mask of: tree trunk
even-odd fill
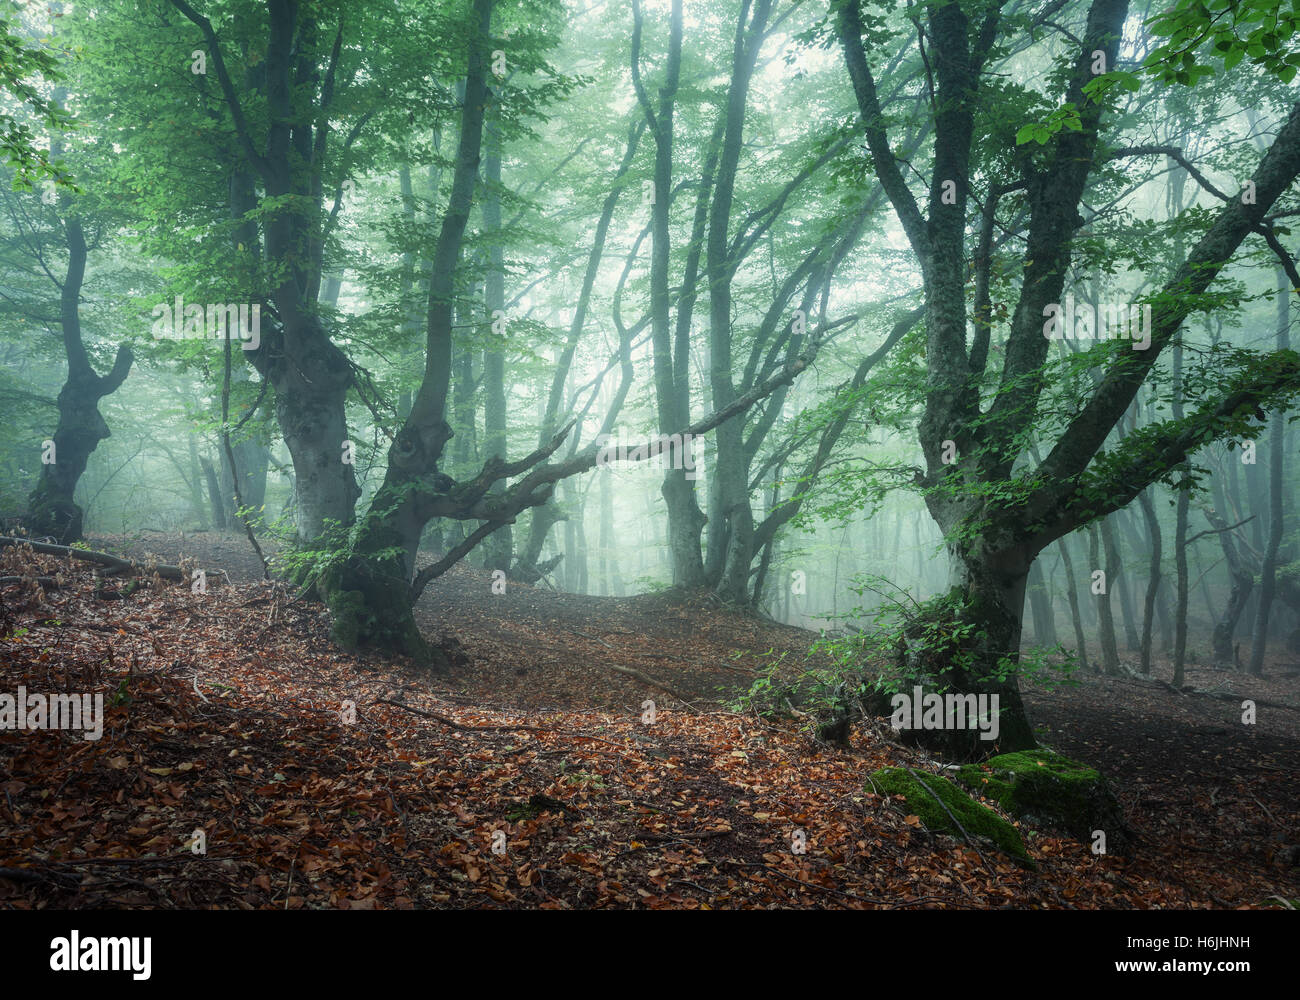
[[[203,492],[200,478],[202,474],[199,463],[197,447],[194,434],[187,434],[187,442],[190,472],[187,481],[189,489],[192,513],[198,524],[198,530],[203,531],[208,530],[208,521],[203,502]]]
[[[1283,487],[1286,419],[1284,410],[1280,408],[1271,413],[1269,424],[1269,464],[1268,535],[1261,566],[1259,598],[1253,632],[1248,672],[1255,677],[1262,677],[1270,617],[1275,595],[1278,559],[1283,533]],[[1278,350],[1289,349],[1290,297],[1292,289],[1285,273],[1280,267],[1277,271],[1278,299],[1276,345]]]
[[[1212,528],[1218,535],[1224,554],[1230,580],[1230,590],[1228,602],[1213,628],[1212,641],[1212,651],[1214,666],[1225,669],[1236,669],[1233,642],[1237,627],[1255,582],[1254,576],[1247,566],[1229,529],[1230,525],[1217,510],[1206,509],[1204,513]],[[1216,503],[1221,503],[1222,488],[1215,485]]]
[[[1125,635],[1126,648],[1133,652],[1138,651],[1140,646],[1128,579],[1126,575],[1115,529],[1115,523],[1122,515],[1119,511],[1102,521],[1101,528],[1102,538],[1108,569],[1108,582],[1112,581],[1119,601]],[[1113,567],[1113,579],[1110,567]]]
[[[1054,613],[1049,595],[1046,588],[1046,579],[1039,562],[1036,559],[1030,570],[1028,581],[1028,592],[1034,628],[1034,641],[1037,646],[1048,648],[1056,646],[1058,641],[1056,632]]]
[[[1105,588],[1101,594],[1096,595],[1096,606],[1099,623],[1099,635],[1102,653],[1102,671],[1108,676],[1116,676],[1120,674],[1120,670],[1111,604],[1112,584],[1111,567],[1108,562],[1103,567],[1100,549],[1100,533],[1098,524],[1094,522],[1088,526],[1090,566],[1092,570],[1103,569]]]
[[[207,457],[200,458],[206,482],[209,502],[214,528],[219,531],[226,531],[228,526],[227,511],[228,505],[222,491],[220,479],[211,461]]]
[[[1140,670],[1143,675],[1151,675],[1152,647],[1152,638],[1158,593],[1161,579],[1162,545],[1162,535],[1151,494],[1151,489],[1146,489],[1138,496],[1139,505],[1145,520],[1150,541],[1150,556],[1147,588],[1145,593],[1140,651]]]
[[[1076,642],[1078,660],[1084,671],[1089,669],[1086,640],[1077,589],[1078,582],[1065,537],[1056,541],[1063,562],[1067,583],[1067,593]]]
[[[486,110],[491,97],[486,81],[494,0],[474,0],[461,124],[452,188],[433,256],[426,325],[425,373],[411,409],[389,448],[387,471],[344,561],[330,568],[321,583],[333,620],[332,635],[344,648],[373,645],[411,656],[418,663],[447,667],[447,657],[423,639],[414,621],[412,585],[416,552],[434,500],[454,484],[438,471],[438,462],[453,432],[445,419],[452,360],[455,281],[478,173]],[[480,538],[500,523],[487,521],[475,534]]]
[[[731,403],[737,393],[732,370],[732,275],[736,266],[727,243],[750,84],[773,0],[755,0],[749,26],[745,25],[744,6],[734,37],[732,72],[725,113],[726,123],[708,225],[706,263],[709,292],[710,333],[709,379],[715,411]],[[744,416],[739,416],[717,428],[715,468],[710,480],[710,517],[716,519],[709,540],[710,581],[716,594],[725,601],[745,605],[749,599],[749,571],[754,555],[754,520],[749,491],[751,453],[746,449]]]
[[[652,240],[650,286],[651,334],[658,424],[661,434],[670,434],[685,424],[689,414],[689,382],[679,382],[674,361],[686,364],[680,348],[675,360],[670,319],[670,204],[672,191],[675,99],[680,77],[683,24],[682,0],[672,0],[669,43],[666,60],[664,85],[660,88],[658,108],[654,109],[640,81],[639,52],[642,20],[639,6],[634,7],[632,66],[634,83],[655,143],[651,216]],[[700,533],[706,520],[696,501],[694,482],[686,478],[686,469],[668,469],[661,487],[668,513],[669,551],[674,586],[696,588],[704,583],[704,569],[700,548]]]
[[[542,446],[558,428],[560,409],[573,361],[584,331],[594,288],[612,220],[624,186],[623,181],[633,163],[645,123],[637,120],[630,128],[624,156],[601,208],[582,284],[571,321],[567,340],[558,357],[548,397],[541,415],[538,445]],[[542,570],[537,564],[549,529],[563,517],[550,502],[533,510],[528,538],[517,560],[516,575],[530,583],[541,576]],[[605,427],[613,426],[626,395],[625,386],[617,393],[606,411]],[[630,356],[624,372],[626,381],[630,382]]]
[[[900,651],[900,690],[911,697],[916,685],[925,693],[997,696],[997,739],[984,740],[976,727],[902,729],[903,742],[920,746],[949,760],[977,760],[998,753],[1036,748],[1037,743],[1024,708],[1015,671],[1018,662],[1025,594],[1032,559],[1022,551],[1000,552],[973,551],[953,554],[958,581],[945,598],[923,605],[921,614],[903,632],[908,645]]]
[[[232,218],[241,222],[236,237],[252,253],[257,244],[255,213],[260,207],[255,178],[260,178],[266,197],[281,203],[266,216],[263,238],[266,264],[281,280],[271,293],[280,323],[261,334],[261,347],[248,351],[251,362],[275,389],[276,416],[293,464],[297,506],[297,538],[304,542],[319,538],[330,524],[351,525],[359,492],[353,466],[343,460],[343,442],[348,439],[345,401],[354,376],[347,357],[328,335],[318,311],[322,263],[322,188],[302,163],[314,159],[313,125],[321,109],[295,103],[294,75],[318,56],[316,25],[311,12],[286,5],[268,6],[268,35],[263,66],[269,118],[264,154],[257,151],[242,121],[238,131],[246,156],[231,173],[230,196]],[[211,24],[188,8],[185,15],[210,32]],[[214,58],[222,82],[228,82],[223,61]]]
[[[490,324],[483,364],[484,396],[484,459],[505,459],[507,440],[507,411],[505,373],[506,333],[498,335],[497,319],[504,321],[505,286],[501,199],[501,140],[496,121],[497,105],[493,102],[493,118],[486,125],[486,147],[482,212],[484,233],[488,240],[488,266],[484,286],[486,321]],[[483,542],[484,568],[509,573],[513,555],[513,535],[509,525],[504,525]]]
[[[91,365],[82,339],[79,304],[87,257],[87,248],[79,219],[71,217],[64,224],[70,260],[61,290],[60,316],[68,374],[57,400],[59,420],[52,438],[53,452],[47,462],[43,453],[40,477],[29,497],[28,531],[36,537],[54,537],[58,543],[66,545],[83,538],[83,511],[74,499],[75,489],[98,442],[110,436],[110,431],[98,408],[99,401],[117,390],[126,378],[134,357],[128,344],[120,345],[110,374],[99,376]]]
[[[1187,552],[1187,544],[1189,521],[1189,490],[1186,483],[1182,483],[1177,490],[1174,551],[1176,576],[1173,656],[1174,666],[1172,684],[1177,688],[1181,688],[1184,682],[1187,639],[1187,616],[1189,600],[1189,576]],[[1182,374],[1183,352],[1181,340],[1174,344],[1171,369],[1173,388],[1172,416],[1175,421],[1181,421],[1185,418],[1183,401],[1184,383]]]

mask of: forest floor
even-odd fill
[[[57,575],[58,588],[0,584],[0,690],[106,692],[104,733],[96,742],[71,731],[0,732],[0,907],[297,908],[489,907],[494,908],[1198,908],[1269,907],[1300,898],[1300,869],[1291,864],[1300,824],[1300,665],[1286,655],[1269,663],[1264,680],[1193,668],[1186,682],[1223,697],[1176,693],[1153,682],[1086,677],[1070,690],[1026,684],[1025,701],[1044,743],[1107,773],[1142,841],[1131,856],[1095,855],[1077,840],[1022,831],[1036,868],[925,830],[902,802],[872,792],[866,775],[886,765],[938,770],[931,760],[894,742],[884,719],[856,726],[847,751],[816,743],[805,720],[770,721],[726,709],[776,654],[802,662],[814,634],[671,593],[601,599],[512,584],[498,596],[487,574],[463,564],[430,585],[418,607],[422,628],[458,652],[453,672],[434,676],[369,653],[345,654],[330,643],[324,612],[267,583],[241,537],[202,535],[89,539],[93,548],[173,562],[190,555],[209,570],[206,595],[165,581],[127,596],[125,580],[95,580],[86,564],[0,549],[0,575]],[[1258,722],[1241,725],[1242,698],[1257,700]],[[190,849],[201,828],[207,853]],[[797,828],[807,853],[790,850]]]

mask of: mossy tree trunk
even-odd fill
[[[414,619],[411,581],[414,550],[410,512],[391,489],[382,489],[359,526],[354,544],[340,565],[325,573],[318,587],[332,614],[331,638],[345,648],[372,646],[411,657],[419,664],[439,668],[446,667],[446,658],[420,634]],[[420,530],[415,528],[414,541],[418,545]]]
[[[1029,749],[1037,746],[1023,703],[1015,670],[1018,663],[1027,582],[1032,556],[1014,552],[991,554],[964,562],[963,609],[958,622],[975,626],[972,666],[954,671],[954,685],[958,693],[986,694],[997,697],[999,710],[999,738],[995,741],[980,740],[977,733],[956,734],[969,744],[971,735],[975,737],[973,753],[983,757],[995,742],[1001,752]]]
[[[923,694],[988,696],[998,712],[998,738],[987,741],[969,719],[964,727],[903,729],[902,739],[949,760],[977,760],[993,754],[1035,748],[1037,744],[1023,704],[1016,675],[1028,576],[1032,558],[1024,549],[997,552],[972,549],[952,553],[957,570],[952,588],[944,598],[927,603],[904,630],[894,682],[899,691],[911,697],[917,685]]]

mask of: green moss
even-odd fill
[[[363,617],[367,617],[364,596],[360,591],[350,590],[348,591],[336,591],[331,594],[329,603],[332,621],[331,626],[331,638],[344,649],[357,649]]]
[[[870,778],[866,790],[902,796],[928,830],[961,837],[962,833],[954,824],[950,811],[969,835],[987,838],[1008,854],[1032,864],[1019,833],[1011,824],[986,807],[977,803],[954,783],[943,777],[926,773],[922,779],[927,787],[923,787],[913,775],[901,768],[888,768],[875,772]],[[935,801],[935,795],[941,799],[947,811]]]
[[[1104,778],[1096,769],[1045,749],[998,755],[983,763],[964,766],[956,772],[959,782],[996,802],[1006,811],[1035,825],[1056,828],[1082,841],[1090,840],[1095,829],[1106,831],[1108,845],[1124,845],[1127,829],[1119,804]]]
[[[958,778],[966,785],[1001,803],[1006,799],[1021,797],[1026,790],[1043,787],[1051,797],[1056,797],[1056,791],[1073,783],[1093,784],[1100,780],[1100,774],[1095,769],[1045,749],[999,755],[980,764],[967,765],[958,769]],[[1021,786],[1021,796],[1017,796],[1017,785]]]

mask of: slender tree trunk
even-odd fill
[[[658,422],[661,434],[672,434],[689,421],[689,382],[676,378],[670,319],[670,207],[672,190],[675,100],[680,77],[683,24],[682,0],[672,0],[670,34],[664,80],[656,112],[640,83],[639,56],[641,17],[639,5],[634,5],[634,28],[632,62],[634,81],[655,142],[655,152],[651,214],[652,242],[650,285],[651,332]],[[687,479],[685,468],[668,469],[661,487],[668,513],[669,551],[674,585],[687,588],[701,587],[705,579],[699,537],[706,520],[697,503],[694,481]]]
[[[1233,645],[1236,630],[1255,582],[1254,576],[1248,568],[1232,535],[1229,524],[1217,510],[1205,509],[1205,516],[1218,535],[1224,554],[1230,581],[1230,590],[1227,604],[1215,623],[1212,636],[1212,650],[1214,665],[1224,669],[1236,669],[1236,660]],[[1215,484],[1216,504],[1222,505],[1222,487]]]
[[[188,433],[187,438],[190,472],[188,483],[192,512],[198,523],[198,530],[203,531],[208,530],[208,519],[203,503],[203,494],[200,479],[202,474],[199,463],[197,447],[195,435]]]
[[[645,126],[643,122],[636,122],[630,128],[623,159],[601,208],[586,269],[564,348],[559,353],[548,396],[541,414],[538,446],[542,445],[558,430],[561,405],[574,358],[585,328],[593,291],[606,245],[608,233],[623,187],[623,181],[631,167]],[[552,502],[533,509],[527,540],[517,558],[516,575],[526,582],[533,582],[544,570],[538,563],[549,529],[563,517]],[[607,408],[606,424],[612,426],[626,396],[626,388],[621,388]],[[631,378],[630,357],[626,357],[624,370],[625,382]],[[608,470],[601,472],[608,479]]]
[[[587,594],[591,591],[589,575],[589,552],[585,526],[585,511],[587,495],[586,491],[580,490],[574,490],[577,494],[576,500],[579,508],[574,519],[576,523],[577,568],[575,592],[582,594]]]
[[[733,44],[733,65],[726,109],[726,124],[709,220],[706,260],[709,281],[710,327],[710,384],[714,410],[730,404],[737,394],[732,369],[732,277],[736,264],[729,251],[728,239],[738,163],[743,146],[745,112],[751,81],[773,0],[753,0],[751,23],[745,25],[746,4],[738,21]],[[716,595],[727,601],[746,604],[749,599],[749,572],[754,556],[755,525],[749,491],[751,455],[746,448],[744,415],[722,424],[716,432],[715,473],[709,483],[717,498],[709,509],[725,521],[725,542],[720,567],[714,559],[713,538],[710,542],[710,560],[719,570],[711,579]]]
[[[206,482],[210,508],[212,515],[214,528],[219,531],[226,531],[228,526],[227,511],[228,505],[222,491],[220,480],[215,468],[210,460],[204,456],[201,460]]]
[[[1113,567],[1113,584],[1120,604],[1125,634],[1126,647],[1130,651],[1138,651],[1140,646],[1127,575],[1124,571],[1122,558],[1115,529],[1115,523],[1122,515],[1119,511],[1102,521],[1101,528],[1102,539],[1108,567]],[[1108,582],[1112,581],[1111,570],[1108,568]]]
[[[1047,582],[1039,561],[1035,560],[1031,567],[1028,580],[1029,596],[1034,629],[1034,641],[1037,646],[1049,648],[1054,647],[1058,642],[1055,625],[1055,619],[1050,597],[1047,591]]]
[[[1252,676],[1262,677],[1271,612],[1277,587],[1276,583],[1279,552],[1283,535],[1283,495],[1286,417],[1284,409],[1278,408],[1271,414],[1268,433],[1269,451],[1268,535],[1261,566],[1259,596],[1253,632],[1249,671]],[[1280,267],[1277,271],[1278,296],[1276,346],[1279,351],[1289,349],[1290,297],[1292,289],[1285,273]]]
[[[1140,649],[1140,669],[1142,674],[1150,676],[1152,669],[1152,635],[1161,575],[1162,549],[1162,533],[1149,488],[1141,493],[1138,498],[1150,541],[1150,558],[1148,572],[1148,582],[1145,594]]]
[[[1105,585],[1104,592],[1096,596],[1096,606],[1099,622],[1099,634],[1102,653],[1102,671],[1109,676],[1117,676],[1120,672],[1118,653],[1111,604],[1111,597],[1113,590],[1111,567],[1108,561],[1103,567],[1100,546],[1100,532],[1098,524],[1094,522],[1088,526],[1090,567],[1094,570],[1103,568]]]
[[[1189,490],[1181,486],[1177,491],[1175,536],[1176,602],[1174,626],[1175,630],[1173,659],[1174,667],[1172,684],[1177,688],[1181,688],[1184,682],[1187,639],[1187,615],[1189,599],[1189,575],[1187,553],[1189,510]],[[1174,385],[1172,413],[1175,421],[1184,420],[1182,364],[1182,347],[1179,341],[1174,345],[1172,365],[1172,372]]]
[[[1066,539],[1062,538],[1057,541],[1058,550],[1062,558],[1066,580],[1066,589],[1076,641],[1077,657],[1083,670],[1088,671],[1089,665],[1086,640],[1078,595],[1078,582]]]
[[[496,334],[495,320],[504,319],[505,285],[501,201],[501,141],[496,121],[497,105],[493,102],[493,118],[486,125],[486,152],[484,169],[483,224],[489,243],[484,299],[491,331],[484,352],[483,376],[484,382],[484,459],[506,458],[507,411],[505,373],[505,336]],[[484,541],[484,568],[510,573],[513,545],[511,526],[505,524]]]

